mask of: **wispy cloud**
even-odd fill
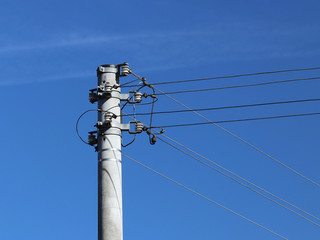
[[[19,81],[15,80],[12,80],[0,81],[0,86],[12,86],[28,84],[40,83],[54,81],[64,80],[68,79],[69,80],[74,79],[91,78],[95,78],[95,72],[93,71],[84,71],[79,73],[73,74],[67,74],[69,73],[64,74],[56,75],[49,77],[39,78],[19,79]]]
[[[174,31],[172,32],[152,32],[146,33],[124,34],[119,35],[91,36],[83,36],[80,34],[71,34],[68,36],[55,37],[54,39],[50,39],[46,41],[42,41],[32,42],[20,44],[10,45],[6,45],[0,46],[0,53],[7,53],[21,51],[43,50],[47,49],[58,48],[70,47],[87,46],[93,46],[99,44],[110,43],[108,44],[116,43],[118,44],[122,42],[146,43],[150,42],[154,43],[158,40],[169,40],[175,38],[181,38],[200,35],[209,33],[205,31]]]
[[[208,62],[267,59],[279,59],[304,56],[318,56],[320,51],[309,47],[317,37],[311,38],[315,32],[313,27],[297,26],[286,27],[268,26],[262,26],[246,23],[235,23],[233,24],[218,24],[210,28],[202,29],[132,33],[99,36],[85,35],[78,33],[55,37],[48,40],[12,45],[0,46],[0,56],[4,57],[11,56],[15,57],[17,53],[27,59],[33,60],[33,53],[36,52],[49,59],[45,64],[51,64],[52,55],[56,59],[62,59],[67,51],[55,51],[67,48],[76,50],[69,56],[69,62],[61,63],[66,72],[55,76],[41,79],[31,78],[19,82],[25,84],[46,81],[56,81],[60,79],[68,79],[88,77],[94,77],[94,71],[70,74],[64,64],[76,64],[80,53],[87,57],[96,58],[97,53],[114,57],[123,54],[137,65],[143,65],[144,72],[177,69],[196,64],[200,64]],[[0,86],[7,86],[16,85],[15,81],[0,81]],[[33,70],[29,70],[30,75],[34,75]],[[54,65],[58,67],[60,63],[54,62]]]

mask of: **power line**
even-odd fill
[[[162,141],[177,150],[185,154],[190,157],[191,157],[202,164],[210,168],[227,177],[241,185],[256,193],[265,198],[280,206],[289,211],[317,226],[320,227],[320,224],[317,223],[309,219],[295,211],[289,208],[267,196],[254,189],[231,176],[206,163],[197,158],[181,149],[168,142],[164,140],[160,137],[158,135],[158,139]],[[241,177],[226,169],[212,161],[208,160],[210,159],[204,158],[208,161],[212,163],[235,176],[257,188],[274,197],[282,201],[299,210],[318,220],[320,220],[320,219],[299,208],[292,204],[282,199],[271,193],[256,185]],[[189,150],[188,148],[183,146],[184,148]],[[183,145],[178,144],[181,146]],[[199,155],[200,157],[200,154],[196,154]]]
[[[189,107],[177,100],[170,96],[166,94],[162,91],[155,87],[154,87],[156,90],[162,93],[180,105],[190,110],[197,115],[202,118],[226,132],[232,136],[236,138],[249,146],[254,149],[266,156],[272,160],[278,163],[294,173],[305,179],[310,182],[320,187],[320,184],[316,182],[305,176],[299,172],[288,166],[270,155],[266,153],[257,147],[248,142],[242,138],[226,129],[214,122],[204,116],[196,111],[193,110]]]
[[[261,103],[251,104],[240,105],[230,106],[214,107],[206,108],[194,109],[190,110],[188,109],[184,110],[180,110],[166,111],[153,112],[153,114],[164,114],[179,113],[197,111],[205,111],[218,110],[225,109],[242,108],[249,107],[264,106],[281,104],[285,104],[296,103],[307,102],[320,101],[320,99],[303,99],[299,100],[284,101],[272,102]],[[136,117],[138,115],[142,116],[144,115],[148,115],[151,113],[135,113]]]
[[[78,118],[76,122],[76,132],[78,136],[82,142],[88,145],[91,145],[83,139],[80,134],[78,128],[79,122],[82,117],[87,113],[91,111],[99,111],[99,109],[91,109],[87,110],[81,114]]]
[[[80,121],[83,116],[89,112],[93,111],[106,112],[112,109],[113,108],[115,107],[112,107],[110,108],[105,111],[104,111],[101,109],[91,109],[87,110],[81,114],[78,118],[76,122],[76,127],[75,125],[76,131],[76,132],[78,136],[82,142],[88,145],[90,145],[89,143],[84,140],[81,136],[79,132],[78,126]]]
[[[176,181],[157,171],[151,168],[132,158],[122,153],[122,155],[132,161],[149,170],[172,182],[189,191],[207,200],[212,203],[217,205],[234,214],[250,222],[259,227],[264,229],[273,234],[283,239],[289,240],[288,239],[281,235],[277,233],[276,233],[269,229],[265,227],[242,215],[220,204],[209,198],[190,188]]]
[[[173,142],[178,145],[198,156],[211,163],[227,172],[240,179],[251,185],[268,194],[287,204],[304,213],[314,218],[315,219],[320,220],[319,218],[298,207],[279,197],[251,182],[236,174],[213,161],[207,158],[191,149],[171,138],[162,133],[159,132],[153,129],[153,131]],[[178,150],[184,153],[200,162],[205,165],[208,166],[206,163],[204,163],[200,160],[180,149],[179,149],[167,142],[162,139],[158,136],[159,139],[164,142]],[[243,185],[242,183],[222,172],[217,169],[216,169],[211,166],[209,166],[211,168],[225,176],[226,176],[239,183]],[[309,221],[314,224],[319,226],[318,224],[302,216],[303,218]],[[273,200],[259,193],[258,194],[263,196],[272,201],[274,201]],[[255,192],[257,192],[255,190],[247,186],[246,187]],[[135,121],[135,119],[125,113],[124,114],[131,118]],[[295,212],[293,212],[300,216],[301,216],[301,215]],[[289,211],[291,211],[290,208]]]
[[[205,157],[191,149],[171,138],[162,133],[159,132],[153,129],[153,131],[166,138],[178,145],[191,152],[220,168],[238,178],[249,184],[270,195],[285,203],[306,214],[318,220],[320,220],[319,218],[298,207],[279,197],[251,182],[236,174],[213,161]],[[320,226],[320,225],[309,219],[298,213],[275,201],[267,196],[266,196],[246,185],[236,179],[209,165],[182,150],[162,139],[158,135],[158,139],[159,139],[167,144],[172,147],[193,158],[199,162],[212,169],[229,178],[243,186],[262,196],[267,199],[288,210],[299,216],[312,223],[318,226]],[[126,115],[134,120],[136,120],[135,119],[125,113],[124,114]]]
[[[319,70],[320,68],[320,67],[314,67],[312,68],[304,68],[288,69],[273,71],[258,72],[254,73],[239,74],[235,75],[219,76],[204,78],[193,79],[183,80],[174,81],[160,82],[153,83],[152,85],[175,84],[178,83],[194,82],[199,81],[204,81],[218,79],[237,78],[239,77],[252,76],[262,75],[279,73],[290,72],[306,71],[315,70]],[[135,85],[133,86],[125,86],[128,87],[134,87]]]
[[[230,120],[214,121],[215,124],[225,123],[240,122],[250,121],[259,120],[277,119],[284,118],[296,117],[307,116],[319,115],[320,113],[320,112],[316,112],[314,113],[309,113],[297,114],[287,115],[275,116],[261,117],[255,118],[237,119]],[[182,124],[164,125],[158,126],[155,128],[164,128],[179,127],[192,126],[201,125],[205,125],[212,124],[212,122],[199,122],[197,123],[188,123]]]
[[[134,82],[139,81],[140,81],[140,78],[135,79],[133,80],[120,85],[119,87],[123,87]],[[138,85],[137,84],[137,86],[138,86]]]
[[[166,92],[159,93],[156,95],[168,95],[186,93],[193,93],[198,92],[211,91],[228,89],[239,88],[257,86],[268,85],[275,84],[293,82],[304,81],[309,80],[313,80],[320,79],[320,77],[311,77],[307,78],[303,78],[291,79],[275,81],[258,83],[250,84],[238,85],[219,87],[202,89],[184,90],[180,91]]]

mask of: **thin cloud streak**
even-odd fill
[[[44,42],[28,43],[30,44],[12,45],[4,46],[0,47],[0,53],[8,53],[20,51],[29,51],[41,49],[61,48],[66,47],[75,47],[85,45],[90,45],[106,43],[115,43],[119,44],[119,42],[146,42],[152,42],[156,39],[171,39],[172,37],[176,37],[180,38],[193,35],[208,34],[208,32],[202,31],[193,32],[187,31],[181,31],[179,32],[162,32],[156,33],[130,34],[123,35],[105,36],[81,37],[71,37],[69,38],[52,40]]]
[[[4,87],[8,86],[9,88],[10,86],[23,85],[30,84],[47,82],[54,81],[59,81],[69,79],[69,80],[74,79],[91,78],[95,78],[96,76],[94,71],[84,71],[84,72],[76,74],[63,74],[50,77],[42,78],[34,79],[36,78],[23,79],[19,79],[19,81],[13,80],[4,81],[0,81],[0,86]]]

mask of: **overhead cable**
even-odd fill
[[[317,226],[320,227],[320,224],[317,223],[307,218],[301,214],[295,211],[276,201],[262,193],[249,186],[245,184],[233,177],[206,163],[190,154],[185,151],[166,141],[160,137],[158,135],[158,139],[177,150],[196,160],[197,161],[206,166],[229,178],[234,181],[243,186],[263,197],[278,205],[291,212]],[[212,161],[208,160],[210,159],[205,158],[205,159],[219,167],[244,181],[270,195],[295,208],[314,218],[318,220],[320,220],[320,219],[288,202],[256,185],[241,177],[226,169]],[[188,148],[184,147],[184,148],[189,150]],[[199,155],[200,157],[200,154],[196,154]]]
[[[247,87],[258,86],[275,84],[293,82],[304,81],[309,80],[313,80],[320,79],[320,77],[310,77],[308,78],[303,78],[291,79],[275,81],[258,83],[251,84],[237,85],[230,86],[218,87],[202,89],[184,90],[180,91],[164,92],[156,94],[159,95],[168,95],[186,93],[193,93],[198,92],[211,91],[229,89],[240,88]]]
[[[91,145],[83,139],[80,134],[78,128],[79,122],[82,117],[87,113],[93,111],[101,111],[101,109],[91,109],[87,110],[81,114],[78,118],[76,122],[76,132],[78,136],[82,142],[88,145]]]
[[[249,146],[254,149],[266,156],[272,160],[278,163],[294,173],[308,181],[320,187],[320,184],[311,179],[307,177],[301,173],[288,166],[279,160],[275,158],[263,151],[259,148],[250,143],[239,136],[233,133],[214,122],[209,119],[196,111],[193,110],[189,107],[179,101],[155,87],[154,87],[156,90],[162,93],[168,97],[172,100],[185,108],[190,110],[197,115],[202,118],[226,132],[232,136],[236,138]]]
[[[261,120],[278,119],[283,118],[298,117],[307,116],[320,115],[320,112],[316,112],[312,113],[306,113],[298,114],[284,115],[276,116],[260,117],[254,118],[236,119],[230,120],[214,121],[214,123],[218,124],[223,123],[242,122],[248,121]],[[197,123],[191,123],[179,124],[165,125],[161,125],[154,128],[163,128],[182,127],[189,126],[204,125],[213,124],[210,122],[199,122]]]
[[[267,228],[260,224],[259,224],[252,220],[230,209],[209,198],[190,188],[176,181],[157,171],[132,158],[122,153],[122,155],[132,161],[149,170],[170,181],[191,192],[205,199],[214,204],[219,206],[232,213],[242,218],[267,231],[283,239],[289,240],[288,239],[281,235]]]
[[[204,78],[193,79],[183,80],[174,81],[160,82],[153,83],[153,85],[173,84],[180,83],[192,82],[201,81],[205,81],[209,80],[220,79],[235,78],[249,76],[255,76],[259,75],[274,74],[278,73],[291,72],[306,71],[315,70],[319,70],[320,68],[320,67],[313,67],[311,68],[304,68],[288,69],[273,71],[258,72],[254,73],[239,74],[235,75],[219,76]],[[131,86],[125,86],[128,87],[133,87]]]
[[[298,103],[305,102],[309,102],[320,101],[320,99],[301,99],[299,100],[282,101],[274,102],[259,103],[253,104],[238,105],[232,106],[228,106],[216,107],[204,108],[196,109],[188,110],[190,109],[181,110],[165,111],[153,112],[153,114],[164,114],[179,113],[197,111],[204,111],[219,110],[224,109],[243,108],[250,107],[263,106],[274,105],[283,104]],[[148,115],[151,113],[135,113],[136,116]]]
[[[131,81],[121,84],[119,87],[123,87],[131,83],[138,81],[140,81],[140,78],[136,78],[138,79],[135,79]]]
[[[283,199],[275,195],[261,187],[251,182],[231,171],[227,169],[215,162],[205,157],[175,140],[169,137],[164,134],[157,131],[153,129],[153,131],[157,133],[158,134],[158,139],[159,139],[179,151],[193,158],[199,162],[212,169],[229,178],[243,186],[249,189],[263,197],[290,211],[297,215],[314,224],[318,226],[320,226],[320,225],[298,213],[277,202],[265,195],[246,185],[234,178],[208,164],[207,164],[199,159],[194,157],[193,155],[189,154],[164,140],[160,137],[159,136],[160,135],[164,137],[178,145],[198,156],[211,163],[232,175],[257,188],[265,193],[266,193],[277,199],[306,214],[320,221],[320,219],[317,217]],[[128,115],[129,118],[135,119]],[[127,115],[126,113],[123,114]]]

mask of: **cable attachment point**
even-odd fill
[[[145,77],[142,77],[141,80],[143,84],[143,85],[148,87],[153,88],[153,86],[147,82]]]
[[[129,67],[129,64],[125,62],[126,63],[124,63],[120,65],[117,66],[121,67],[121,72],[120,76],[122,77],[127,76],[131,73],[131,71]]]
[[[155,144],[157,140],[156,135],[152,134],[152,137],[150,139],[150,144],[153,145]]]
[[[106,123],[110,123],[112,120],[112,118],[116,119],[117,117],[114,113],[110,112],[106,112],[105,114],[104,112],[104,122]]]
[[[113,86],[108,82],[103,85],[99,85],[96,89],[91,89],[89,93],[89,101],[92,103],[96,102],[105,97],[110,97],[113,89],[116,89],[120,86],[116,84]]]
[[[127,124],[121,124],[121,129],[122,131],[126,131],[130,133],[131,134],[136,134],[140,133],[145,130],[143,123],[139,121],[131,121]],[[131,131],[131,127],[132,128],[134,127],[134,131]],[[134,126],[133,125],[134,123]]]
[[[104,85],[99,85],[97,89],[98,96],[101,96],[105,94],[105,93],[110,94],[112,91],[113,86],[108,82]]]
[[[93,89],[91,89],[89,93],[89,100],[92,104],[97,101],[98,101],[98,97],[97,93],[93,92],[97,90]]]
[[[157,98],[156,94],[150,94],[144,93],[142,96],[145,98],[150,97],[156,99],[157,99]]]
[[[98,143],[98,141],[96,135],[93,135],[98,132],[94,131],[93,132],[89,132],[88,139],[88,144],[92,146],[93,146]]]
[[[139,121],[138,120],[135,124],[135,132],[137,133],[141,133],[143,131],[144,127],[143,123]]]
[[[136,103],[140,103],[142,100],[142,93],[138,91],[134,93],[134,98]]]
[[[157,139],[155,134],[153,134],[149,128],[145,128],[146,133],[149,135],[149,141],[151,145],[154,145],[156,143]]]
[[[140,103],[142,100],[142,96],[143,96],[141,92],[137,91],[129,91],[129,94],[132,93],[132,96],[127,98],[128,99],[126,99],[129,104],[133,104]],[[132,99],[133,99],[133,101],[129,101]]]

